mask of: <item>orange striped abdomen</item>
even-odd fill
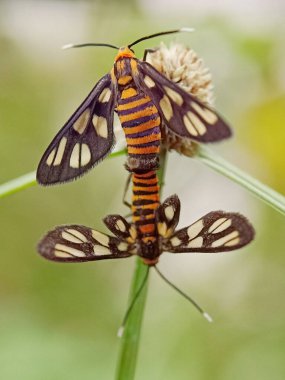
[[[161,138],[160,127],[161,120],[157,109],[149,97],[142,93],[139,93],[135,87],[130,87],[123,89],[120,95],[117,108],[119,118],[126,136],[128,151],[128,157],[127,166],[130,171],[140,173],[152,170],[156,170],[158,166],[160,143]]]
[[[140,245],[139,250],[141,256],[149,261],[158,257],[159,253],[158,247],[157,232],[155,217],[155,211],[159,205],[159,190],[158,179],[155,171],[150,171],[143,174],[134,173],[132,176],[133,186],[132,209],[133,221],[136,227],[139,239],[138,240]]]

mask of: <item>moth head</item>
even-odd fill
[[[115,62],[123,58],[133,58],[134,56],[134,51],[130,48],[127,46],[122,46],[124,47],[120,47],[118,53],[115,58]]]

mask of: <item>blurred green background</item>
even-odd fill
[[[57,131],[94,85],[111,67],[115,52],[104,48],[61,51],[59,47],[68,42],[99,41],[122,45],[147,34],[183,26],[195,27],[196,33],[174,37],[193,48],[211,69],[215,86],[216,107],[234,125],[235,139],[212,148],[221,155],[280,192],[285,193],[284,161],[285,125],[285,32],[284,17],[285,5],[283,1],[211,2],[151,0],[129,1],[2,1],[0,5],[0,132],[0,183],[35,169],[42,154]],[[177,192],[182,202],[181,226],[189,224],[209,211],[220,209],[243,212],[256,226],[257,236],[251,247],[231,253],[216,255],[163,255],[159,267],[169,278],[199,301],[214,318],[215,323],[209,324],[183,299],[165,285],[155,274],[151,273],[136,379],[252,380],[285,379],[285,275],[285,229],[284,218],[237,185],[215,173],[197,161],[171,153],[169,157],[163,198]],[[61,186],[47,188],[35,187],[1,200],[0,205],[1,218],[0,317],[0,379],[38,380],[113,379],[119,344],[116,333],[127,305],[128,290],[134,265],[133,259],[74,265],[62,265],[45,261],[38,256],[35,248],[38,240],[46,231],[59,224],[79,223],[106,231],[101,220],[108,213],[128,213],[121,200],[126,174],[123,166],[125,157],[104,161],[81,180]],[[136,48],[137,57],[141,56],[144,48],[158,45],[160,39],[144,42]],[[170,36],[162,39],[166,44],[174,39]]]

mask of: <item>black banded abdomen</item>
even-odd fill
[[[120,95],[117,108],[119,118],[126,136],[128,151],[128,156],[127,167],[132,172],[142,173],[151,170],[156,170],[158,167],[158,163],[161,137],[160,126],[161,120],[157,109],[149,97],[144,95],[143,93],[138,93],[135,87],[124,88]]]

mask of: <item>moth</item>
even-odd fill
[[[157,169],[161,136],[160,126],[162,122],[170,130],[178,136],[202,143],[216,142],[231,136],[231,131],[228,125],[214,110],[183,90],[179,85],[171,81],[161,74],[145,60],[146,54],[150,51],[146,49],[143,61],[136,58],[132,47],[141,41],[158,36],[191,30],[185,28],[154,34],[137,40],[125,47],[119,48],[113,45],[92,43],[80,45],[71,45],[67,47],[100,46],[107,46],[118,50],[113,67],[110,72],[101,78],[84,101],[64,125],[48,147],[40,161],[37,171],[37,181],[43,185],[51,185],[72,180],[84,174],[107,156],[111,151],[115,143],[113,125],[114,112],[117,112],[126,136],[128,151],[127,167],[131,172]]]
[[[81,262],[125,258],[138,255],[146,265],[155,266],[163,252],[178,253],[193,253],[198,252],[213,253],[230,251],[241,248],[249,243],[254,237],[255,232],[252,226],[246,218],[238,213],[219,211],[210,212],[192,224],[181,229],[176,229],[180,215],[180,201],[177,195],[172,195],[159,205],[155,212],[156,236],[156,245],[155,250],[152,244],[142,242],[134,223],[130,223],[120,215],[109,215],[104,218],[104,223],[113,235],[106,234],[91,228],[79,225],[70,225],[60,226],[49,232],[43,238],[38,245],[38,251],[40,255],[49,260],[61,262]],[[145,244],[151,248],[142,247]]]
[[[139,256],[148,268],[143,279],[126,312],[119,334],[121,335],[129,315],[147,280],[150,267],[153,267],[162,279],[194,305],[197,310],[210,322],[212,318],[190,297],[168,280],[160,271],[157,266],[160,257],[163,252],[181,253],[186,252],[206,252],[210,253],[225,252],[240,248],[249,243],[254,238],[254,229],[245,217],[237,213],[228,213],[221,211],[211,212],[189,226],[177,230],[180,214],[180,202],[177,195],[173,195],[160,204],[158,179],[155,171],[150,171],[143,173],[132,173],[132,224],[120,215],[109,215],[104,220],[106,226],[113,235],[106,234],[91,228],[80,225],[72,225],[60,226],[47,233],[38,245],[38,251],[43,257],[52,261],[65,262],[83,262]]]

